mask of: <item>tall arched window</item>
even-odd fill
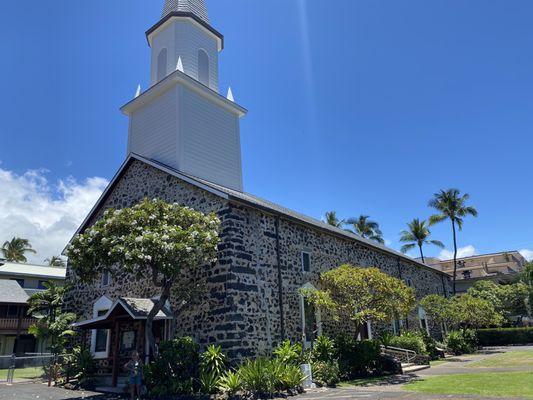
[[[207,86],[209,86],[209,57],[207,53],[203,50],[201,48],[198,52],[198,80],[203,84]]]
[[[163,48],[160,52],[158,56],[157,63],[157,81],[160,81],[164,79],[167,75],[167,49]]]

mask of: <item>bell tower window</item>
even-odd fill
[[[167,49],[163,48],[159,53],[157,61],[157,80],[158,82],[164,79],[167,75]]]
[[[207,53],[202,49],[201,48],[198,52],[198,78],[199,82],[207,86],[209,86],[209,57]]]

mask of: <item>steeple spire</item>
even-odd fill
[[[205,0],[165,0],[165,3],[162,15],[162,19],[172,12],[181,12],[190,13],[194,15],[209,25],[209,20]]]

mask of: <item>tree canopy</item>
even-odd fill
[[[430,240],[431,233],[426,223],[426,221],[416,218],[407,224],[408,229],[401,232],[400,242],[405,243],[400,250],[405,253],[418,246],[422,262],[425,262],[423,250],[423,245],[430,244],[434,245],[440,248],[444,248],[444,244],[437,240]]]
[[[31,253],[35,254],[36,252],[32,247],[28,239],[21,238],[17,237],[13,237],[10,241],[5,241],[1,249],[3,257],[6,261],[22,263],[28,262],[27,261],[26,253]]]
[[[375,268],[363,268],[345,264],[335,269],[322,273],[320,277],[319,289],[307,289],[301,290],[304,296],[327,315],[336,320],[349,320],[354,321],[356,325],[360,325],[367,321],[380,322],[389,322],[397,316],[405,316],[413,309],[415,302],[414,290],[405,285],[403,281],[390,276]]]
[[[125,271],[137,279],[150,279],[155,287],[160,288],[161,292],[158,301],[148,316],[146,332],[152,351],[155,345],[151,327],[155,316],[171,296],[171,289],[178,279],[184,267],[196,267],[216,261],[217,246],[219,239],[218,233],[220,222],[214,212],[207,215],[176,203],[171,204],[159,199],[146,199],[132,207],[121,209],[107,209],[101,219],[83,233],[76,236],[68,248],[68,255],[73,270],[84,282],[91,282],[103,272],[109,272],[113,277],[120,271]]]
[[[350,226],[351,228],[347,230],[360,236],[377,242],[383,244],[384,240],[378,223],[374,221],[370,220],[370,217],[366,215],[361,215],[356,218],[351,218],[346,221],[346,224]]]

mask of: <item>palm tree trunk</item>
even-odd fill
[[[423,245],[419,244],[420,254],[421,255],[422,263],[425,263],[425,260],[422,248],[422,246]]]
[[[456,287],[457,267],[457,244],[456,235],[455,220],[452,219],[453,242],[454,246],[454,262],[453,283],[453,293],[455,296],[456,292]]]

